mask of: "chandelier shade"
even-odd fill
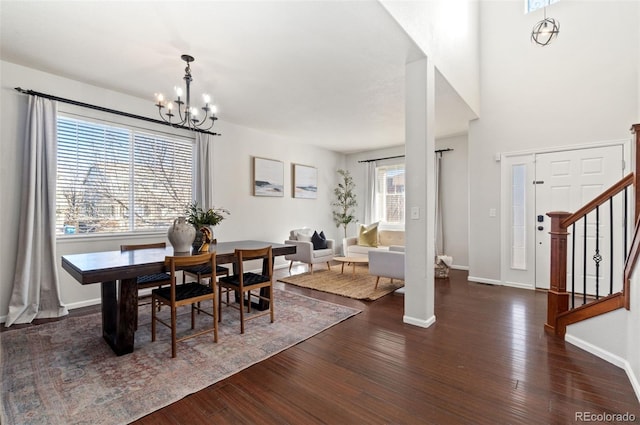
[[[211,104],[211,97],[207,94],[203,95],[204,106],[199,108],[191,106],[191,94],[190,90],[193,79],[191,72],[190,63],[195,61],[193,56],[182,54],[181,59],[186,62],[185,74],[183,78],[186,90],[184,91],[179,87],[175,87],[176,100],[172,101],[167,101],[162,93],[156,94],[156,104],[160,117],[167,123],[178,127],[181,126],[191,129],[205,131],[211,129],[218,118],[216,117],[217,109],[215,105]],[[199,117],[200,113],[199,109],[203,111],[204,115],[202,118]]]

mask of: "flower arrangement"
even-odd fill
[[[187,206],[185,210],[185,214],[187,217],[187,221],[191,224],[198,230],[204,225],[216,226],[231,213],[226,208],[210,208],[206,210],[199,206],[196,200]]]

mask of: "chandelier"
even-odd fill
[[[544,9],[544,19],[538,22],[533,28],[531,35],[531,41],[541,46],[546,46],[552,42],[557,37],[559,33],[560,25],[558,21],[552,18],[546,18],[546,6]]]
[[[200,112],[198,108],[191,106],[191,102],[190,85],[193,80],[191,73],[190,63],[194,61],[194,57],[184,54],[180,58],[187,63],[185,70],[185,74],[183,78],[186,86],[185,97],[183,101],[183,91],[180,87],[175,87],[175,92],[177,99],[173,101],[166,101],[163,94],[156,94],[156,104],[159,114],[163,121],[174,126],[183,126],[190,129],[206,131],[212,128],[217,119],[216,115],[217,109],[215,105],[210,104],[212,98],[207,94],[203,95],[204,106],[200,108],[203,112],[204,116],[200,118]],[[177,114],[177,118],[174,120]]]

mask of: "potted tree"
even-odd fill
[[[344,230],[344,237],[347,238],[347,226],[353,222],[358,222],[354,214],[354,209],[357,205],[355,190],[355,184],[348,170],[338,169],[337,172],[341,176],[341,180],[338,184],[334,191],[335,200],[332,204],[335,208],[333,212],[333,219],[337,227],[343,226]]]

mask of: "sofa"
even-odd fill
[[[313,264],[326,263],[329,270],[330,268],[330,262],[334,256],[334,248],[335,244],[334,240],[325,238],[323,232],[318,232],[305,227],[305,228],[291,230],[289,238],[283,242],[288,245],[296,245],[296,253],[284,256],[286,260],[290,261],[289,270],[290,271],[294,262],[297,261],[308,264],[310,273],[313,273]]]
[[[370,250],[368,253],[369,274],[376,276],[376,281],[375,288],[377,289],[380,278],[383,277],[390,278],[393,284],[393,279],[399,279],[404,280],[404,276],[405,256],[404,247],[400,246],[390,246],[388,251],[378,250]]]
[[[370,250],[371,251],[388,251],[390,246],[405,246],[405,232],[396,230],[382,230],[378,229],[377,234],[376,243],[370,245],[378,245],[376,246],[369,246],[361,244],[358,244],[359,238],[358,236],[343,238],[343,252],[345,257],[367,257]]]

